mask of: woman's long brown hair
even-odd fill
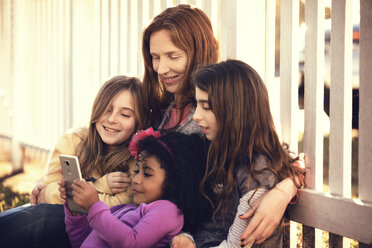
[[[267,89],[261,78],[253,68],[243,62],[236,60],[229,60],[198,70],[193,76],[193,80],[197,88],[208,93],[209,105],[216,118],[217,124],[217,134],[209,146],[206,173],[202,183],[202,188],[208,178],[215,189],[219,189],[219,203],[215,210],[214,215],[221,209],[224,217],[227,211],[227,203],[235,185],[234,170],[240,164],[248,165],[253,179],[263,171],[256,171],[252,166],[255,154],[264,154],[270,162],[269,168],[275,175],[278,181],[288,177],[293,178],[304,174],[301,169],[292,165],[293,159],[290,155],[288,149],[282,145],[276,132],[270,109]]]
[[[133,99],[136,124],[136,129],[142,129],[143,117],[142,94],[140,81],[136,78],[124,76],[116,76],[105,83],[98,93],[93,104],[90,122],[87,134],[79,145],[77,151],[77,155],[79,159],[83,177],[90,177],[93,171],[96,170],[102,175],[118,170],[125,171],[129,169],[127,162],[132,159],[128,148],[130,139],[115,147],[115,149],[108,151],[105,145],[97,131],[96,124],[100,117],[104,114],[114,97],[121,92],[128,89]]]
[[[167,92],[159,81],[157,72],[153,70],[152,58],[150,51],[150,40],[152,33],[165,29],[169,31],[173,43],[177,47],[184,51],[188,57],[187,67],[180,90],[182,98],[177,104],[177,108],[183,109],[187,104],[194,102],[194,86],[190,79],[190,75],[197,67],[209,65],[217,62],[218,58],[218,44],[214,36],[212,26],[208,17],[204,12],[197,8],[193,8],[188,5],[179,5],[175,7],[168,8],[154,18],[150,25],[143,31],[142,50],[145,67],[143,82],[143,88],[144,106],[151,119],[146,121],[152,125],[160,121],[162,116],[162,112],[174,99],[173,94]]]

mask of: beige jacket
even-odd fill
[[[62,174],[58,171],[60,167],[59,154],[76,155],[77,146],[87,134],[87,128],[79,128],[77,129],[72,129],[65,133],[57,143],[49,158],[46,176],[43,179],[42,185],[47,185],[45,193],[45,199],[47,203],[54,204],[63,204],[64,200],[59,196],[58,181],[62,180]],[[115,205],[131,203],[133,202],[131,186],[126,192],[115,194],[112,193],[107,183],[107,175],[101,175],[96,171],[94,171],[91,176],[99,179],[94,182],[89,182],[95,187],[99,194],[99,199],[104,202],[110,207]],[[134,176],[135,162],[136,161],[132,160],[128,162],[129,164],[131,178]]]

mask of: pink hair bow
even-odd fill
[[[137,143],[142,140],[149,136],[154,136],[152,137],[157,138],[161,137],[161,133],[157,131],[154,131],[152,127],[148,128],[149,129],[139,131],[135,134],[133,136],[131,140],[129,145],[129,149],[131,153],[131,154],[137,161],[138,155],[138,150]]]

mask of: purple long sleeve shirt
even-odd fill
[[[110,208],[104,203],[100,201],[93,204],[89,210],[88,215],[82,215],[72,216],[65,204],[65,218],[66,228],[72,247],[139,247],[143,248],[148,247],[166,247],[171,238],[180,232],[183,226],[183,214],[174,203],[166,200],[159,200],[148,204],[143,203],[139,205],[131,204],[124,204],[115,206]]]

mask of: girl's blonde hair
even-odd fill
[[[119,170],[124,171],[128,171],[129,168],[127,162],[132,158],[128,148],[130,139],[115,147],[115,149],[108,151],[96,128],[96,123],[105,112],[113,99],[116,95],[125,90],[129,90],[133,99],[136,124],[136,129],[142,129],[144,115],[142,103],[142,98],[141,83],[137,78],[124,76],[115,76],[104,84],[98,93],[93,104],[90,122],[87,134],[78,146],[77,153],[80,163],[83,177],[90,177],[93,171],[96,170],[102,175],[106,174],[110,172]]]

